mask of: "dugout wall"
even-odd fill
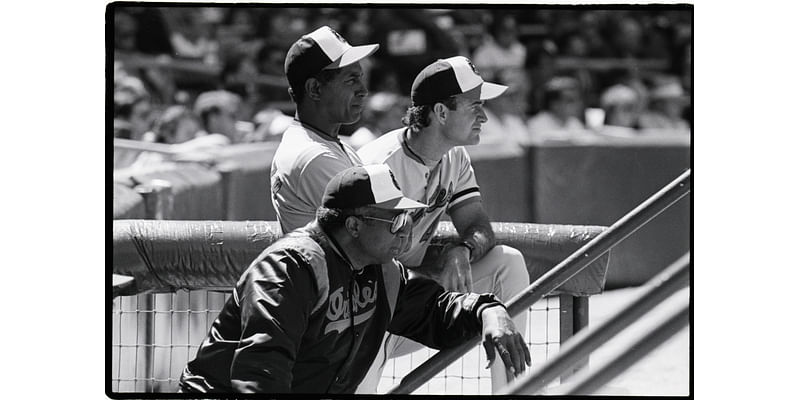
[[[114,222],[112,241],[114,274],[133,277],[135,282],[123,294],[133,295],[114,298],[108,326],[112,333],[110,381],[111,392],[173,391],[180,371],[196,350],[227,297],[227,293],[251,260],[270,243],[278,238],[279,229],[276,222],[119,220]],[[588,323],[588,295],[601,293],[609,258],[607,254],[562,286],[556,295],[533,305],[529,311],[528,341],[537,360],[542,362],[557,352],[558,346]],[[523,252],[533,281],[565,257],[602,232],[603,227],[496,223],[494,227],[498,242],[518,248]],[[421,390],[434,393],[467,394],[490,390],[488,373],[469,366],[480,365],[482,354],[478,350],[468,355],[462,362]],[[399,382],[404,374],[432,355],[429,351],[410,355],[407,361],[395,360],[386,370],[380,387],[387,388]],[[443,221],[434,239],[434,247],[458,240],[452,224]],[[192,289],[211,289],[200,292]]]

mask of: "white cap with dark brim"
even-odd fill
[[[323,207],[339,209],[352,209],[365,206],[370,206],[385,209],[412,209],[427,208],[425,204],[418,202],[404,196],[390,168],[385,164],[376,164],[353,167],[344,170],[333,177],[326,187],[322,202]]]
[[[328,26],[323,26],[299,39],[288,50],[284,64],[284,70],[288,81],[291,88],[296,88],[303,85],[306,79],[323,70],[338,69],[353,64],[377,51],[379,44],[373,44],[358,46],[352,46],[340,35]]]
[[[451,96],[465,93],[480,87],[480,100],[487,100],[496,98],[507,90],[508,86],[487,82],[483,80],[475,67],[470,60],[462,56],[457,56],[444,59],[440,59],[424,68],[417,76],[412,85],[411,99],[413,106],[429,104],[446,99]]]
[[[378,44],[374,44],[358,46],[352,46],[334,30],[324,26],[307,35],[319,45],[321,49],[332,62],[322,69],[336,69],[344,67],[371,55],[380,48]]]

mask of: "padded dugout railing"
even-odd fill
[[[122,282],[125,276],[134,278],[125,282],[126,288],[116,287],[115,294],[155,293],[197,288],[226,290],[233,286],[246,266],[270,243],[280,237],[277,222],[255,221],[174,221],[152,220],[118,220],[113,222],[113,277]],[[517,248],[522,251],[532,280],[542,275],[562,258],[604,231],[605,227],[506,223],[493,223],[497,241]],[[582,273],[577,275],[559,288],[559,294],[560,342],[566,340],[588,324],[588,296],[602,291],[609,258],[607,254]],[[450,222],[441,222],[432,246],[441,247],[458,240],[458,235]],[[152,364],[152,355],[145,351],[139,362]],[[145,376],[151,376],[152,365],[145,365]],[[153,320],[152,315],[144,314],[144,324]],[[565,377],[575,371],[565,371]],[[150,198],[148,203],[159,203]],[[150,196],[159,196],[157,191]]]

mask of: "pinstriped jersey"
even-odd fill
[[[443,214],[475,201],[480,201],[481,197],[469,156],[464,147],[458,146],[451,149],[437,162],[427,162],[420,158],[413,149],[409,147],[405,139],[406,127],[387,133],[359,149],[358,154],[364,164],[386,163],[393,172],[405,196],[428,205],[426,209],[416,210],[412,215],[414,221],[412,243],[410,250],[398,258],[404,265],[415,267],[420,265],[432,237]]]
[[[270,175],[271,199],[283,234],[303,226],[315,219],[317,209],[321,204],[323,194],[327,184],[337,173],[350,167],[362,165],[361,161],[352,147],[319,131],[308,125],[295,120],[286,130],[273,158]]]

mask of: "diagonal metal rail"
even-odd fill
[[[557,394],[574,395],[580,395],[592,393],[622,373],[659,346],[679,332],[689,324],[690,312],[690,305],[686,304],[685,306],[670,316],[662,320],[663,322],[651,330],[645,336],[612,359],[595,369],[586,371],[579,375],[559,389]]]
[[[583,246],[511,299],[507,306],[509,314],[514,316],[526,310],[532,305],[576,275],[594,261],[689,193],[691,188],[691,169],[688,169],[678,177],[620,219],[605,231]],[[480,343],[481,337],[477,336],[467,342],[454,348],[442,350],[405,376],[399,384],[390,390],[388,394],[409,394],[431,379],[442,370],[454,362]]]
[[[574,337],[561,349],[556,357],[548,361],[537,370],[526,377],[504,388],[499,394],[533,394],[538,392],[565,371],[592,351],[602,345],[650,311],[667,298],[681,289],[689,285],[690,279],[690,257],[687,253],[646,284],[647,290],[634,298],[629,304],[611,318],[593,329],[580,332]]]

